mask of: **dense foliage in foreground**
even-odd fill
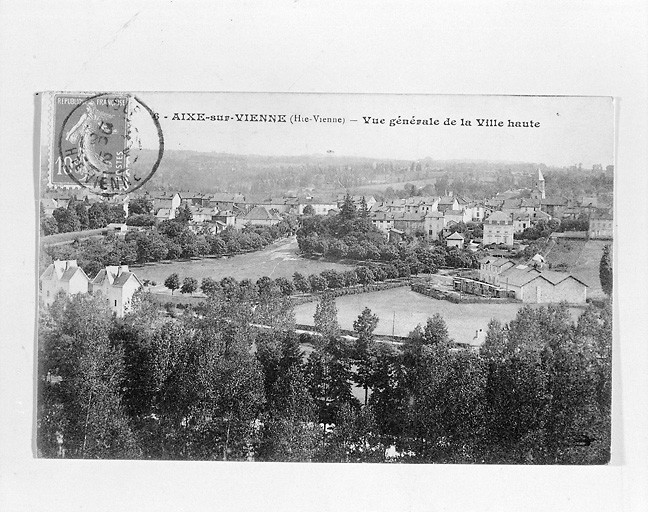
[[[327,295],[320,299],[314,321],[320,336],[296,337],[290,301],[276,287],[254,288],[243,282],[215,290],[204,305],[175,319],[167,318],[145,293],[138,296],[132,312],[122,320],[112,317],[101,298],[88,296],[60,297],[40,318],[39,355],[38,451],[43,457],[360,462],[381,462],[398,454],[398,460],[410,462],[603,464],[609,460],[610,406],[611,309],[589,306],[575,324],[564,305],[521,309],[515,320],[504,326],[492,321],[481,352],[455,349],[439,314],[414,330],[403,347],[377,342],[373,333],[378,320],[367,308],[354,324],[357,340],[340,339],[334,300]],[[314,349],[307,358],[301,350],[312,345]]]

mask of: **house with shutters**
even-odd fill
[[[121,318],[129,311],[134,293],[142,287],[142,283],[134,273],[130,272],[127,265],[120,265],[118,266],[108,266],[98,272],[97,276],[91,282],[89,291],[94,295],[100,295],[105,298],[112,311],[116,316]]]
[[[595,239],[613,239],[613,217],[611,213],[603,210],[598,210],[591,214],[589,220],[589,229],[588,233],[590,238]]]
[[[83,270],[77,264],[77,260],[56,260],[50,264],[40,277],[39,282],[39,291],[44,304],[49,307],[54,301],[59,292],[63,292],[67,295],[71,295],[81,293],[88,293],[90,280]]]
[[[484,221],[483,230],[483,245],[498,244],[513,245],[514,225],[512,216],[501,211],[497,211],[488,216]]]

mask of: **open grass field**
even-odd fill
[[[377,334],[393,334],[406,337],[419,323],[424,325],[428,318],[438,312],[442,315],[447,325],[450,336],[456,341],[480,344],[483,340],[489,321],[494,318],[504,323],[513,320],[523,304],[515,303],[492,304],[488,303],[470,304],[457,304],[424,296],[412,291],[407,286],[383,291],[337,297],[336,302],[338,313],[338,321],[342,328],[352,330],[354,321],[365,307],[369,307],[380,319],[376,330]],[[317,303],[312,302],[295,307],[295,314],[297,323],[313,325],[313,317]],[[570,311],[575,320],[581,312],[581,309],[574,308]],[[473,342],[476,332],[482,330],[479,343]]]
[[[147,279],[157,282],[157,285],[150,290],[157,293],[167,291],[163,284],[164,280],[173,273],[178,273],[181,279],[185,277],[194,277],[200,282],[203,277],[210,277],[219,280],[225,277],[230,276],[238,280],[246,278],[256,280],[263,276],[268,276],[274,279],[280,277],[292,277],[294,272],[299,272],[305,275],[319,273],[327,269],[348,270],[349,266],[337,263],[319,261],[302,258],[297,254],[297,240],[293,237],[289,239],[278,242],[261,251],[225,258],[184,261],[154,264],[133,268],[134,273],[142,280]]]
[[[563,263],[567,265],[566,270],[585,282],[589,287],[587,293],[588,298],[601,298],[605,297],[600,284],[599,273],[599,266],[604,246],[610,244],[612,241],[594,240],[572,240],[559,238],[546,257],[546,261],[554,266]]]

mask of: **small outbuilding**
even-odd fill
[[[454,232],[446,238],[446,243],[447,247],[455,247],[463,250],[465,241],[464,236],[458,232]]]

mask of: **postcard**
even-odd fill
[[[40,92],[40,209],[37,402],[34,455],[41,458],[452,464],[605,464],[610,460],[615,141],[615,103],[611,97],[256,93],[86,92]]]

